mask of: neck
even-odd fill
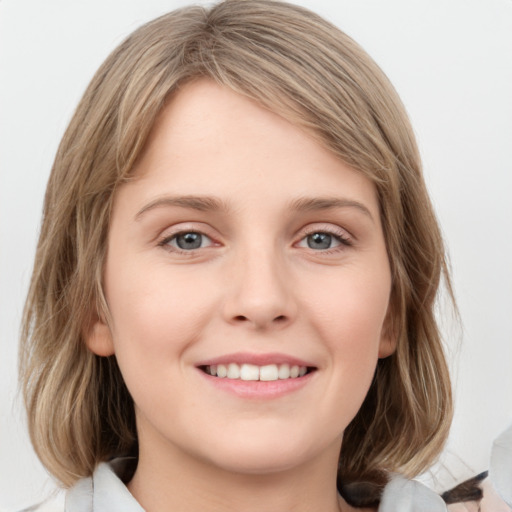
[[[132,480],[128,485],[129,490],[147,512],[191,512],[195,511],[252,512],[287,512],[291,510],[295,512],[311,512],[321,510],[325,512],[347,512],[352,510],[338,495],[336,487],[337,465],[340,443],[330,447],[316,458],[288,469],[257,474],[239,473],[224,469],[186,453],[174,446],[168,445],[159,450],[153,450],[149,453],[144,450],[144,442],[140,438],[140,452],[138,466]]]

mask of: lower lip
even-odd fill
[[[239,379],[232,379],[215,377],[207,374],[201,370],[198,370],[208,383],[220,390],[230,393],[242,398],[251,399],[271,399],[281,397],[292,393],[301,389],[309,383],[316,372],[309,373],[301,377],[270,381],[246,381]]]

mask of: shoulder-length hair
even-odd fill
[[[41,233],[24,316],[20,357],[21,378],[31,438],[40,460],[66,487],[81,477],[90,475],[99,461],[136,451],[137,442],[133,404],[114,357],[102,358],[91,353],[84,344],[84,334],[96,316],[109,314],[101,285],[111,209],[116,189],[127,180],[159,113],[170,96],[188,81],[205,77],[255,101],[301,127],[351,167],[367,176],[376,187],[392,276],[392,329],[398,341],[395,354],[379,361],[371,388],[358,414],[345,431],[338,472],[342,481],[364,479],[378,471],[399,471],[411,476],[427,468],[439,453],[447,435],[452,413],[449,376],[434,312],[435,300],[442,274],[450,290],[442,239],[423,179],[417,146],[404,108],[390,82],[376,64],[352,39],[318,16],[298,6],[267,0],[227,0],[210,8],[192,7],[176,10],[142,26],[127,38],[104,62],[89,85],[59,146],[46,193]]]

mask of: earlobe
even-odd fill
[[[389,310],[382,329],[382,330],[378,354],[379,359],[382,359],[388,357],[393,354],[396,350],[398,337],[396,333],[397,329],[394,325],[392,313]]]
[[[395,336],[388,336],[383,334],[380,342],[378,354],[379,359],[382,359],[388,357],[394,353],[396,349],[397,342]]]
[[[107,357],[113,355],[115,351],[111,331],[108,325],[100,318],[96,318],[91,324],[84,336],[86,345],[90,351],[99,356]]]

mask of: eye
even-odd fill
[[[316,249],[320,250],[325,249],[329,249],[333,247],[333,243],[339,246],[339,241],[334,238],[331,234],[318,232],[319,233],[314,233],[306,237],[307,246],[312,249]]]
[[[184,251],[190,251],[206,247],[213,245],[213,241],[209,237],[202,233],[193,231],[186,232],[181,232],[165,238],[160,244],[161,246],[165,246]]]
[[[336,234],[324,231],[315,231],[304,236],[297,245],[299,247],[303,247],[319,251],[323,251],[336,248],[342,246],[350,246],[351,244],[350,240],[343,234]]]

